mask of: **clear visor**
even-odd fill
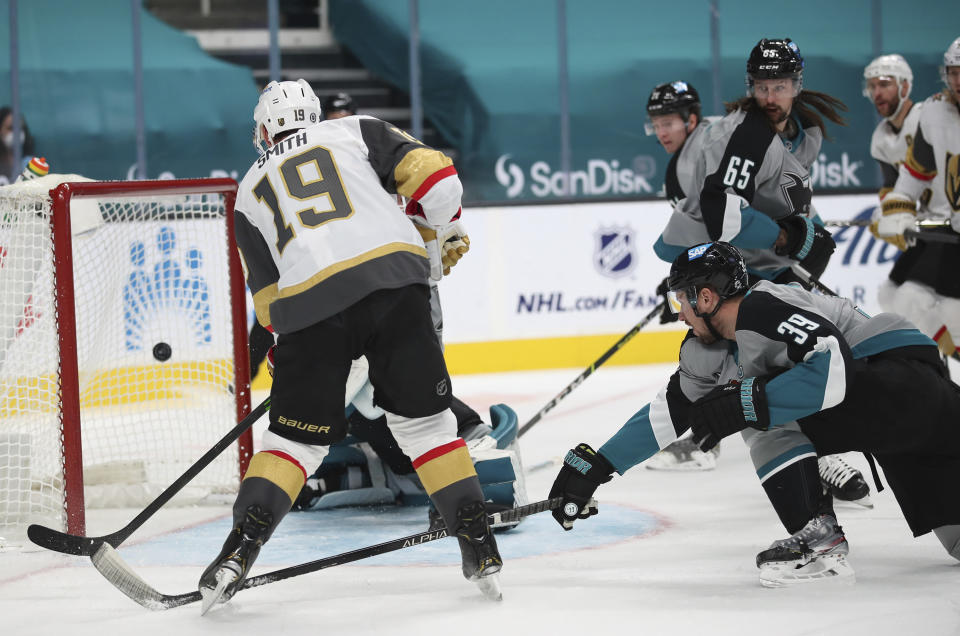
[[[747,96],[764,98],[771,97],[789,97],[794,98],[798,96],[802,87],[802,77],[798,74],[791,77],[778,78],[774,79],[755,79],[750,74],[746,74]]]
[[[873,102],[873,94],[876,89],[882,87],[888,87],[892,85],[898,85],[899,81],[896,77],[888,75],[882,75],[863,80],[862,89],[862,93],[864,97]]]
[[[681,310],[681,293],[685,298],[686,292],[683,290],[669,290],[666,296],[666,300],[667,306],[671,313],[675,315],[679,314]]]
[[[685,124],[681,114],[677,113],[669,113],[671,114],[657,115],[650,118],[645,124],[645,131],[648,136],[658,135],[662,132],[671,133],[683,129]]]

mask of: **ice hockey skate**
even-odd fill
[[[781,587],[826,580],[854,582],[854,571],[846,559],[850,547],[834,515],[824,514],[813,518],[799,531],[786,539],[774,541],[768,549],[759,553],[756,560],[760,573],[760,583],[766,587]]]
[[[829,455],[818,458],[818,464],[819,472],[824,491],[830,493],[836,500],[853,503],[868,508],[873,508],[873,504],[870,498],[870,489],[861,472],[847,463],[840,455]]]
[[[708,451],[702,451],[691,438],[683,438],[675,441],[649,459],[645,464],[646,468],[653,470],[678,471],[707,471],[715,469],[720,450],[719,444]]]
[[[462,552],[462,568],[464,576],[468,580],[477,584],[481,592],[489,599],[497,601],[503,600],[499,579],[499,572],[502,567],[502,560],[492,531],[489,527],[486,510],[481,502],[464,505],[458,512],[458,526],[456,534]]]
[[[249,506],[243,522],[231,531],[219,555],[203,573],[199,582],[199,588],[202,598],[201,615],[205,615],[214,604],[227,602],[239,588],[245,579],[263,544],[263,537],[272,524],[272,516],[264,511],[257,505]]]

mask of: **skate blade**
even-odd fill
[[[842,499],[835,497],[834,498],[835,503],[846,504],[851,504],[855,507],[860,507],[868,509],[873,509],[874,505],[869,495],[868,495],[856,500],[852,500]]]
[[[499,573],[492,573],[475,581],[482,594],[488,599],[494,601],[502,601],[502,592],[500,584]]]
[[[770,588],[786,587],[810,583],[827,581],[851,583],[855,583],[855,574],[845,555],[822,555],[803,566],[798,567],[790,562],[776,562],[766,563],[761,566],[759,576],[761,585]]]
[[[223,568],[217,572],[217,587],[213,589],[207,588],[200,588],[201,598],[202,596],[201,616],[204,616],[210,609],[214,605],[218,602],[226,602],[226,600],[221,600],[228,586],[239,578],[234,571]]]

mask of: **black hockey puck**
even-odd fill
[[[172,350],[169,344],[165,342],[158,342],[153,348],[152,352],[155,359],[161,362],[168,360],[172,354]]]

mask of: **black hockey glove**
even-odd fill
[[[662,282],[658,286],[655,293],[660,296],[663,303],[663,308],[660,315],[659,324],[665,324],[675,322],[679,320],[679,315],[671,310],[670,302],[667,296],[669,290],[668,285],[668,278],[664,278]]]
[[[595,451],[588,444],[582,443],[566,454],[563,465],[550,490],[549,498],[562,497],[563,501],[561,507],[552,511],[552,515],[565,530],[570,530],[576,518],[585,519],[598,513],[598,509],[592,497],[598,486],[611,480],[614,469],[607,459]]]
[[[836,245],[829,231],[803,216],[795,215],[776,221],[786,234],[786,240],[784,244],[775,248],[777,255],[786,256],[798,261],[800,265],[816,279],[821,276],[827,265]]]
[[[714,389],[706,395],[690,405],[687,411],[688,421],[693,434],[693,438],[702,451],[706,451],[714,447],[725,437],[749,427],[766,431],[769,427],[769,413],[765,393],[765,380],[761,378],[747,378],[739,383],[731,383]]]

